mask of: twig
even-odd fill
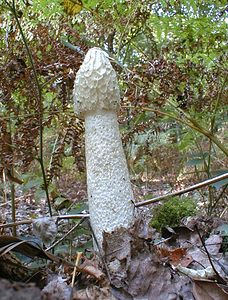
[[[208,259],[214,272],[217,276],[217,278],[220,282],[218,283],[224,284],[226,285],[227,283],[226,282],[220,275],[216,269],[213,263],[209,253],[206,246],[204,242],[197,226],[196,224],[195,227],[195,228],[202,244],[208,257]]]
[[[23,220],[21,221],[8,223],[6,224],[0,224],[0,228],[7,228],[12,227],[16,226],[15,227],[19,225],[30,224],[34,221],[30,220]]]
[[[49,247],[46,249],[46,251],[50,251],[52,249],[62,241],[72,232],[80,225],[81,225],[86,218],[85,216],[83,219],[82,219],[74,226],[64,235],[57,241]]]
[[[0,205],[2,206],[6,206],[7,202],[8,204],[7,197],[6,182],[6,173],[4,167],[2,171],[3,187],[3,197],[4,203]]]
[[[15,186],[13,182],[11,184],[10,190],[11,188],[11,205],[12,207],[11,216],[14,223],[16,220],[16,212],[15,197]],[[18,235],[16,233],[16,226],[13,225],[12,227],[13,229],[13,236],[14,236]]]
[[[39,155],[38,160],[40,164],[41,169],[43,178],[44,188],[46,195],[49,210],[50,216],[52,216],[52,212],[51,203],[49,196],[48,187],[47,183],[45,170],[44,166],[43,143],[43,109],[42,94],[42,90],[38,79],[38,75],[36,69],[32,55],[29,47],[23,30],[18,17],[16,9],[15,0],[12,1],[12,4],[5,0],[5,2],[8,7],[12,13],[15,19],[26,50],[32,69],[36,86],[37,88],[38,98],[37,96],[38,104],[38,108],[39,130],[39,140],[40,138],[39,145]]]
[[[217,198],[214,202],[211,210],[213,211],[216,206],[223,195],[228,187],[228,184],[226,184],[223,188],[221,192],[217,197]]]
[[[171,197],[184,194],[191,191],[207,186],[211,184],[228,178],[228,173],[227,173],[220,175],[210,179],[197,184],[191,186],[185,189],[171,193],[161,196],[160,196],[150,199],[136,203],[135,204],[136,207],[144,206],[153,203],[158,202],[161,200]]]
[[[106,263],[106,261],[103,255],[102,249],[101,248],[99,244],[93,229],[91,225],[89,220],[87,220],[87,224],[91,232],[97,248],[98,249],[98,253],[101,260],[104,266],[106,273],[106,274],[108,278],[110,283],[111,283],[111,278],[108,267]]]
[[[9,204],[11,201],[7,201],[7,202],[2,203],[1,202],[0,207],[4,206],[3,207]]]
[[[84,252],[77,252],[77,255],[74,268],[73,273],[71,284],[72,289],[74,286],[75,279],[76,275],[77,268],[80,260],[83,253]]]
[[[219,218],[222,218],[226,212],[228,208],[227,205],[220,215]]]
[[[79,219],[84,218],[88,218],[91,216],[88,214],[70,214],[72,215],[68,214],[70,215],[61,215],[57,216],[57,219]]]
[[[24,220],[16,222],[13,222],[5,224],[0,224],[0,229],[3,228],[7,228],[11,227],[16,226],[27,224],[29,224],[33,223],[34,220],[37,220],[35,219],[31,220]],[[89,216],[89,214],[75,214],[73,215],[65,215],[53,216],[53,218],[57,217],[57,221],[59,219],[77,219],[88,218]]]

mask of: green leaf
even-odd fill
[[[186,162],[186,166],[194,166],[201,165],[205,162],[203,161],[205,160],[198,158],[194,159],[191,159]]]
[[[83,212],[81,211],[87,211],[89,210],[88,205],[88,203],[84,202],[85,203],[80,203],[78,204],[73,208],[69,211],[68,212],[67,214],[79,214]]]
[[[38,201],[43,198],[46,198],[46,192],[42,189],[37,189],[34,195],[35,200]]]
[[[188,150],[188,148],[192,146],[193,142],[193,137],[191,133],[189,132],[188,131],[185,135],[184,133],[181,139],[180,143],[178,143],[178,149],[181,151]]]
[[[44,181],[40,178],[35,178],[37,179],[33,179],[29,181],[25,184],[24,185],[23,187],[24,191],[28,190],[32,188],[37,187],[37,188],[40,187],[40,186],[43,182]]]
[[[64,208],[69,207],[70,203],[69,199],[68,199],[64,197],[57,197],[56,199],[55,197],[54,204],[56,208],[56,209],[60,210]]]

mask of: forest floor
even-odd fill
[[[44,300],[93,299],[106,300],[155,299],[159,300],[168,299],[200,300],[215,299],[228,299],[228,222],[220,218],[203,216],[199,215],[186,218],[180,225],[173,228],[166,227],[160,233],[150,226],[151,212],[149,208],[140,210],[133,226],[128,230],[121,228],[112,233],[104,235],[104,253],[94,252],[92,245],[91,232],[86,221],[81,221],[73,219],[60,219],[56,227],[56,217],[49,218],[49,213],[44,199],[40,199],[38,203],[34,200],[34,193],[21,194],[18,189],[15,200],[16,208],[16,222],[22,222],[16,226],[17,237],[13,237],[12,217],[12,209],[11,202],[1,203],[0,246],[0,300],[21,299]],[[58,188],[62,195],[53,198],[54,215],[78,214],[87,209],[86,200],[86,186],[82,183],[73,184],[68,180],[64,180]],[[135,195],[141,201],[146,194],[156,196],[169,191],[169,187],[158,182],[151,185],[147,183],[133,184]],[[43,232],[50,232],[47,236]]]

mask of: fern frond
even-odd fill
[[[81,0],[63,0],[62,4],[66,13],[73,16],[77,14],[82,10],[83,6],[83,4]]]

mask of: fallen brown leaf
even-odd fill
[[[198,281],[194,281],[193,284],[193,294],[196,300],[227,300],[228,298],[228,293],[223,290],[219,285],[213,282]]]
[[[105,278],[105,274],[99,269],[98,264],[94,261],[90,260],[85,257],[84,258],[84,262],[77,267],[77,271],[79,271],[91,276],[95,278],[96,280],[100,281]]]

